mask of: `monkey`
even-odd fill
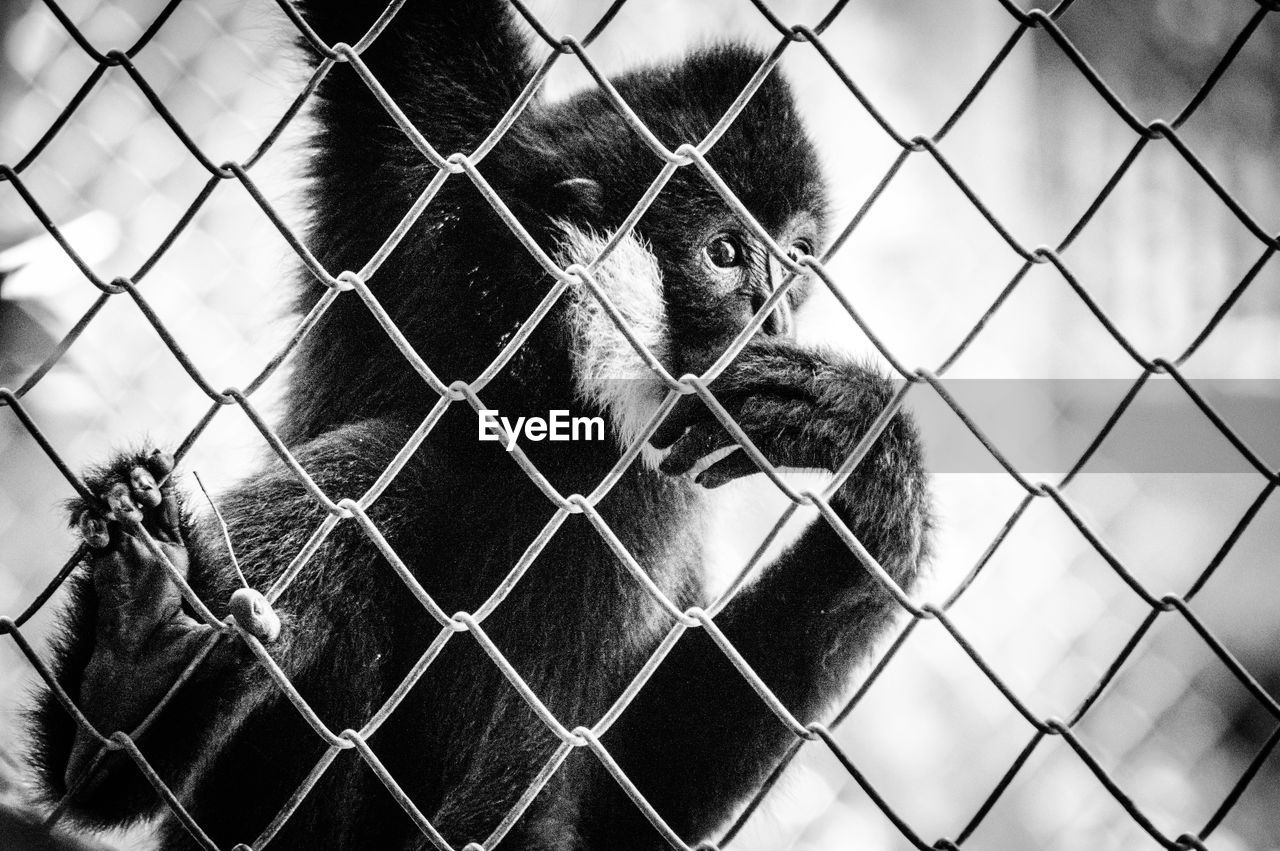
[[[500,443],[478,439],[476,411],[463,402],[435,412],[441,398],[389,335],[367,299],[347,291],[327,305],[291,356],[291,374],[275,432],[314,488],[277,456],[217,499],[225,526],[185,504],[173,456],[148,445],[128,450],[83,477],[92,498],[73,501],[69,514],[89,553],[73,579],[51,666],[56,682],[102,735],[142,728],[135,745],[199,827],[221,849],[270,833],[270,848],[411,849],[487,841],[506,851],[652,851],[669,843],[593,749],[572,747],[532,799],[525,794],[563,745],[544,713],[568,730],[596,725],[640,674],[682,613],[707,605],[708,514],[720,486],[761,472],[700,397],[686,394],[655,424],[668,389],[587,286],[568,287],[545,314],[537,311],[555,283],[471,178],[453,173],[365,284],[408,346],[444,383],[473,381],[504,357],[477,394],[485,407],[526,416],[564,408],[605,418],[610,439],[598,442],[520,441],[521,453],[558,494],[589,494],[640,445],[593,511],[644,574],[636,577],[591,516],[561,509]],[[893,384],[872,365],[796,342],[793,311],[809,296],[807,278],[770,304],[786,270],[697,168],[679,168],[630,230],[619,231],[664,164],[599,87],[554,102],[536,96],[474,166],[543,252],[562,266],[591,264],[611,244],[593,277],[631,331],[671,376],[704,375],[762,312],[758,330],[709,384],[716,398],[772,466],[837,470],[893,399]],[[599,738],[599,746],[671,831],[690,844],[711,837],[764,781],[795,739],[705,630],[684,631]],[[714,614],[714,627],[802,724],[823,717],[897,611],[893,596],[825,520],[816,520]],[[408,0],[359,57],[414,129],[442,155],[475,150],[518,99],[536,69],[514,10],[502,0]],[[439,171],[348,63],[334,64],[313,93],[305,245],[330,273],[362,269]],[[827,188],[787,80],[771,72],[705,156],[765,232],[795,260],[819,254],[829,235]],[[199,847],[126,752],[105,751],[47,688],[31,711],[40,789],[79,825],[95,829],[154,817],[161,848]],[[907,413],[896,413],[829,505],[895,583],[909,590],[929,555],[930,507],[921,441]],[[612,77],[611,86],[667,149],[706,138],[767,58],[758,49],[727,42]],[[361,4],[313,0],[298,4],[308,25],[326,44],[357,44],[377,16]],[[314,494],[356,499],[374,490],[364,509],[387,549],[350,517],[317,534],[329,516]],[[360,730],[389,705],[364,742],[402,798],[357,748],[330,749],[297,700],[329,731]],[[249,638],[222,637],[177,590],[175,570],[217,620],[231,616]],[[474,628],[447,634],[422,594],[443,614],[485,612]],[[307,270],[299,273],[297,311],[314,311],[324,290]],[[499,653],[543,706],[535,706],[490,654]],[[257,654],[254,641],[294,687],[286,693]],[[292,812],[289,799],[305,780],[315,784]],[[282,592],[270,604],[261,593],[286,577]],[[425,834],[406,812],[421,814],[438,838]]]

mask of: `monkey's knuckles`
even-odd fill
[[[82,540],[93,550],[103,549],[109,545],[111,538],[108,521],[91,509],[84,509],[79,511],[75,518],[74,523]]]
[[[806,353],[789,345],[756,342],[748,345],[708,387],[718,403],[736,421],[742,424],[746,408],[754,403],[766,404],[765,400],[813,402],[816,398],[812,386],[813,370],[804,368]],[[658,449],[667,449],[691,434],[694,426],[706,423],[719,424],[718,420],[700,395],[690,393],[679,400],[650,439],[650,444]]]
[[[681,475],[697,468],[700,462],[723,449],[733,447],[734,451],[712,461],[696,473],[695,480],[705,487],[712,488],[761,471],[729,429],[709,410],[703,408],[702,418],[687,428],[659,467],[668,475]],[[747,394],[725,399],[724,410],[769,463],[776,466],[789,463],[789,448],[796,442],[806,421],[814,414],[813,406],[772,393]]]
[[[72,526],[90,549],[98,552],[122,547],[124,538],[137,538],[149,534],[156,535],[164,542],[181,545],[181,537],[173,523],[166,516],[166,500],[174,500],[168,487],[159,483],[173,471],[173,457],[155,449],[149,455],[123,459],[115,464],[112,473],[90,479],[90,487],[95,499],[77,502],[72,510]]]
[[[700,420],[711,415],[701,398],[695,395],[681,397],[650,438],[649,443],[658,450],[664,450],[674,445],[687,433],[689,428]]]
[[[168,476],[175,469],[176,461],[172,454],[160,449],[154,449],[147,457],[144,463],[147,470],[158,479],[162,479]]]

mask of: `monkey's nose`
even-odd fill
[[[761,330],[768,335],[790,339],[794,337],[794,322],[791,307],[787,298],[782,298],[766,318]]]
[[[790,301],[786,298],[780,299],[766,318],[761,330],[768,335],[790,339],[794,337],[794,321]],[[786,272],[774,257],[770,257],[768,261],[769,265],[767,285],[766,289],[753,300],[753,307],[757,313],[766,300],[775,290],[778,284],[786,279]]]

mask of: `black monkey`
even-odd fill
[[[354,521],[338,524],[269,611],[252,611],[225,544],[215,524],[181,511],[168,456],[145,450],[126,453],[85,479],[102,502],[73,505],[73,520],[92,549],[54,648],[57,679],[103,733],[136,727],[210,634],[189,612],[140,530],[146,529],[218,618],[231,611],[264,645],[329,730],[360,729],[396,689],[441,630]],[[455,848],[490,836],[560,743],[469,634],[455,634],[368,744],[417,807]],[[673,625],[670,616],[628,572],[584,516],[565,521],[482,628],[559,721],[569,728],[597,723]],[[687,632],[601,742],[664,820],[689,843],[710,835],[761,782],[793,739],[701,629]],[[326,747],[240,639],[218,641],[137,744],[219,847],[253,842],[321,758]],[[682,168],[597,273],[602,286],[672,375],[703,372],[751,318],[783,277],[767,253],[695,168]],[[477,611],[556,512],[499,443],[479,440],[475,412],[454,404],[367,513],[443,612]],[[479,376],[532,313],[552,284],[466,176],[454,175],[367,285],[416,350],[445,382]],[[893,601],[824,521],[815,523],[716,617],[717,625],[789,709],[804,721],[818,717],[842,692],[849,670],[894,614]],[[357,498],[373,484],[437,400],[354,293],[338,297],[297,353],[280,434],[315,483],[332,498]],[[544,249],[563,263],[592,261],[662,165],[599,90],[558,103],[534,102],[478,167]],[[480,395],[488,407],[516,416],[566,409],[607,418],[609,442],[521,443],[560,493],[590,493],[655,413],[664,391],[589,292],[571,289]],[[410,0],[362,55],[369,69],[438,152],[472,151],[515,100],[534,68],[509,8],[499,0]],[[844,460],[893,394],[886,379],[839,356],[800,348],[791,340],[791,309],[804,295],[794,288],[712,389],[773,464],[833,469]],[[329,271],[361,269],[436,173],[349,66],[337,65],[317,90],[308,244]],[[689,474],[732,440],[696,397],[683,398],[597,510],[657,586],[681,609],[704,604],[705,509],[711,487],[757,471],[739,449],[692,478]],[[822,245],[826,219],[823,179],[785,81],[771,74],[707,157],[773,239],[803,255]],[[899,414],[833,500],[835,511],[899,584],[910,586],[928,545],[927,485],[913,425]],[[588,750],[575,749],[506,835],[501,849],[657,849],[666,843]],[[275,836],[271,848],[422,848],[429,844],[357,753],[343,750]],[[159,811],[158,797],[128,757],[113,752],[92,767],[96,747],[49,694],[33,712],[42,785],[84,825],[122,824]],[[704,138],[764,60],[761,53],[727,44],[615,78],[621,96],[668,147]],[[276,461],[219,500],[248,584],[263,590],[287,570],[326,515],[291,470]],[[322,39],[355,43],[375,17],[352,0],[311,0],[303,12]],[[192,847],[181,823],[169,814],[159,824],[164,848]],[[298,307],[311,309],[322,289],[308,278]]]

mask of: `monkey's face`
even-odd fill
[[[656,247],[664,268],[664,290],[674,366],[678,373],[700,373],[709,368],[763,309],[773,294],[792,274],[739,219],[726,211],[725,215],[712,218],[673,251]],[[769,234],[792,260],[815,253],[821,240],[818,218],[806,212],[791,215]],[[767,312],[755,335],[793,340],[795,333],[793,312],[807,297],[810,284],[803,274],[789,286],[784,297]]]
[[[790,88],[780,74],[768,75],[745,104],[736,103],[767,57],[742,46],[721,45],[694,52],[680,62],[632,71],[613,80],[616,90],[653,135],[670,149],[717,135],[705,153],[707,163],[753,220],[750,227],[729,204],[710,178],[692,163],[676,170],[635,225],[637,245],[650,252],[660,274],[656,288],[618,280],[615,301],[630,305],[624,314],[655,328],[660,327],[659,357],[673,374],[703,373],[743,334],[791,272],[758,235],[762,230],[791,258],[816,254],[823,244],[827,214],[825,183],[815,149],[806,134]],[[557,239],[563,240],[566,224],[572,225],[567,255],[579,258],[587,242],[584,233],[610,231],[621,224],[650,187],[662,165],[635,130],[600,92],[591,89],[546,112],[541,123],[531,127],[531,139],[557,154],[548,174],[531,177],[555,188],[530,205],[547,213]],[[786,295],[763,314],[754,334],[787,339],[794,337],[793,310],[805,299],[810,282],[803,276],[787,285]],[[719,126],[730,109],[735,115],[726,127]]]
[[[767,77],[743,106],[735,101],[750,84],[766,57],[742,47],[723,45],[692,54],[682,63],[618,80],[618,88],[656,137],[671,147],[720,135],[705,151],[706,161],[754,221],[750,227],[722,196],[713,181],[693,164],[677,170],[638,224],[637,231],[649,244],[660,266],[670,347],[669,361],[676,374],[705,372],[747,327],[792,273],[757,234],[763,230],[787,256],[815,255],[824,241],[827,210],[825,183],[816,151],[805,131],[790,86],[778,72]],[[793,310],[807,297],[808,277],[803,276],[787,286],[786,296],[768,311],[755,334],[782,338],[794,337]],[[647,163],[653,156],[625,123],[620,140],[628,153],[613,173],[623,173],[623,162]],[[656,163],[627,185],[621,208],[628,208],[656,175]],[[716,131],[730,109],[737,111],[728,125]]]

